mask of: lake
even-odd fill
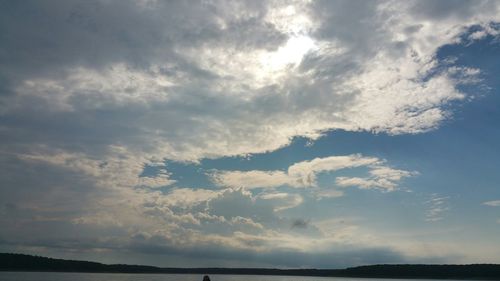
[[[203,275],[193,274],[137,274],[105,273],[65,273],[43,272],[0,272],[0,280],[3,281],[202,281]],[[369,281],[386,281],[409,280],[409,279],[376,279],[329,277],[311,277],[289,276],[243,275],[210,275],[211,281],[354,281],[358,280]],[[413,281],[417,281],[420,279],[411,279]],[[449,279],[446,281],[454,281]]]

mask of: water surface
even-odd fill
[[[65,273],[43,272],[0,272],[0,280],[3,281],[202,281],[203,275],[195,274],[133,274],[111,273]],[[378,278],[374,279],[358,278],[328,277],[313,277],[291,276],[278,276],[256,275],[210,275],[211,281],[354,281],[358,280],[367,281],[408,281],[409,279],[382,279]],[[413,281],[424,280],[422,279],[411,279]],[[446,281],[454,281],[449,279]]]

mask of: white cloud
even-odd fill
[[[336,177],[336,185],[343,187],[356,186],[363,189],[369,189],[374,188],[381,189],[387,191],[394,191],[398,187],[398,183],[403,179],[407,177],[413,176],[419,174],[413,171],[413,172],[402,170],[394,169],[389,167],[383,166],[375,166],[369,171],[370,177],[365,178],[353,177]]]
[[[280,211],[296,207],[303,203],[303,197],[298,194],[292,194],[280,192],[276,192],[278,193],[265,193],[258,195],[259,199],[262,199],[272,203],[273,206],[275,211]]]
[[[168,176],[168,175],[161,174],[161,175],[154,177],[140,177],[138,185],[153,188],[157,188],[166,186],[171,185],[176,182],[175,180],[171,180]]]
[[[374,164],[384,162],[374,157],[364,157],[359,154],[352,154],[354,155],[340,156],[334,156],[323,158],[316,158],[310,161],[305,161],[294,164],[288,168],[288,173],[291,177],[296,178],[296,182],[300,185],[307,186],[314,186],[316,183],[316,174],[323,172],[330,172],[342,169],[373,165]]]
[[[274,188],[285,185],[298,188],[305,187],[313,187],[317,186],[316,176],[320,173],[327,172],[333,172],[344,169],[360,167],[369,167],[370,178],[359,178],[337,177],[336,184],[341,187],[354,186],[366,189],[373,188],[378,188],[388,191],[392,191],[396,189],[400,181],[404,178],[415,175],[418,173],[407,171],[394,169],[384,165],[385,161],[374,157],[366,157],[358,154],[343,156],[333,156],[295,163],[289,167],[286,173],[282,171],[216,171],[211,174],[212,181],[220,186],[229,187],[258,188]],[[338,191],[320,191],[315,194],[320,197],[337,197],[342,193]]]
[[[212,174],[211,175],[212,180],[217,184],[222,186],[235,187],[251,188],[270,187],[277,187],[282,185],[286,185],[293,184],[289,176],[285,173],[281,171],[261,171],[254,170],[250,171],[218,171]]]
[[[259,223],[254,222],[251,218],[245,218],[240,216],[236,216],[231,219],[231,224],[238,224],[247,225],[261,230],[264,229],[263,225]]]
[[[60,80],[48,79],[36,79],[24,81],[16,90],[19,94],[19,101],[28,102],[30,97],[25,95],[35,95],[52,105],[46,110],[63,111],[79,111],[93,109],[106,109],[130,105],[139,106],[147,106],[151,104],[168,101],[170,88],[175,86],[169,78],[161,73],[160,67],[153,67],[146,72],[137,70],[124,64],[116,64],[104,70],[97,70],[80,67],[70,70],[66,77]],[[8,107],[6,111],[15,111],[17,107]],[[16,106],[26,106],[24,103]]]
[[[90,158],[86,155],[82,153],[71,153],[58,150],[54,151],[46,148],[40,149],[40,152],[36,154],[21,154],[17,157],[25,161],[31,161],[43,162],[52,165],[66,168],[97,180],[99,185],[107,188],[120,187],[133,187],[138,186],[156,188],[173,184],[175,181],[170,178],[171,174],[161,167],[156,175],[140,177],[143,169],[143,163],[150,163],[147,157],[132,154],[122,147],[116,146],[111,146],[107,152],[106,157],[98,158]]]
[[[352,178],[346,177],[337,177],[335,182],[337,185],[342,187],[355,186],[359,187],[363,189],[367,189],[372,188],[378,186],[377,181],[363,178],[355,177],[350,177]]]
[[[177,181],[170,179],[171,173],[168,173],[165,169],[161,169],[159,173],[157,175],[153,176],[147,176],[141,177],[140,176],[138,185],[153,188],[157,188],[171,185],[175,183]]]
[[[220,195],[220,192],[212,191],[214,190],[202,189],[181,188],[177,188],[168,192],[166,195],[162,196],[163,200],[168,206],[189,208],[201,203],[207,202],[212,199]]]
[[[483,205],[491,206],[496,207],[496,206],[500,206],[500,200],[493,200],[495,201],[491,201],[483,202]]]

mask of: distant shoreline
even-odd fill
[[[408,279],[452,279],[475,280],[500,280],[500,264],[441,265],[410,264],[388,265],[376,265],[362,266],[343,269],[287,269],[263,268],[181,268],[118,264],[104,264],[95,262],[59,259],[20,254],[0,253],[0,271],[7,272],[46,272],[89,273],[122,273],[145,274],[208,274],[231,275],[264,275],[287,276],[334,277],[373,278]]]

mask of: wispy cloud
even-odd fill
[[[425,220],[429,222],[434,222],[439,221],[443,219],[446,212],[450,210],[449,199],[451,198],[448,196],[441,197],[437,194],[432,194],[430,199],[424,202],[427,208],[425,215]]]
[[[484,205],[495,207],[500,206],[500,200],[493,200],[495,201],[491,201],[483,202],[483,206]]]
[[[370,176],[365,178],[353,177],[336,177],[336,183],[338,186],[345,187],[353,186],[358,187],[362,189],[381,189],[387,191],[394,191],[398,186],[399,182],[403,179],[407,177],[413,176],[419,174],[414,171],[407,171],[395,169],[389,167],[381,166],[377,166],[369,171]]]

